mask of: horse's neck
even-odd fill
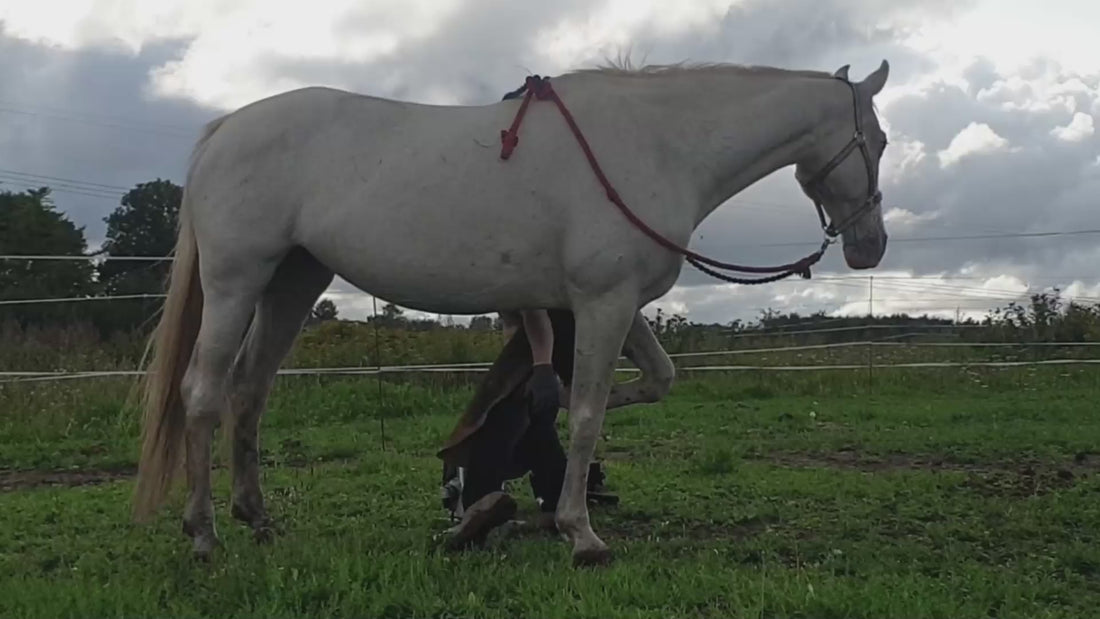
[[[820,78],[761,76],[727,76],[696,77],[700,84],[711,81],[705,88],[691,88],[688,75],[678,84],[658,78],[652,80],[652,95],[665,112],[656,123],[663,140],[675,153],[674,164],[687,183],[698,190],[695,218],[696,226],[726,200],[772,172],[796,163],[804,157],[821,131],[822,121],[837,113],[837,99]]]

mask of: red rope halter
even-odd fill
[[[701,271],[724,281],[740,284],[759,284],[777,281],[796,274],[804,278],[810,278],[810,267],[819,261],[830,243],[827,239],[817,251],[793,263],[771,267],[755,267],[717,261],[680,246],[666,238],[651,228],[628,208],[604,174],[583,134],[571,114],[547,79],[536,75],[527,78],[521,90],[526,92],[511,126],[506,130],[501,130],[502,147],[500,157],[508,160],[519,143],[519,128],[532,98],[553,101],[566,121],[585,154],[595,175],[605,189],[608,199],[615,204],[629,221],[663,247],[684,256],[688,262]],[[773,274],[765,277],[754,279],[741,278],[720,273],[714,269],[761,274]]]

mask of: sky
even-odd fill
[[[56,205],[81,226],[93,247],[104,239],[104,219],[126,189],[159,177],[180,183],[191,147],[202,123],[264,96],[307,85],[326,85],[378,96],[440,104],[481,104],[497,100],[530,73],[553,75],[628,54],[636,62],[718,61],[831,71],[850,63],[852,79],[862,79],[885,58],[891,63],[890,79],[876,104],[891,143],[882,162],[881,180],[890,246],[878,269],[857,273],[846,269],[839,251],[828,253],[813,277],[751,287],[721,284],[687,266],[673,290],[650,306],[700,322],[752,320],[764,310],[853,314],[901,312],[977,316],[1034,292],[1058,286],[1069,299],[1100,300],[1100,220],[1100,141],[1095,127],[1100,108],[1100,44],[1089,24],[1100,23],[1100,4],[1089,0],[683,0],[559,0],[553,3],[522,0],[319,0],[307,3],[272,0],[0,0],[0,188],[14,190],[52,184]],[[751,264],[786,262],[810,252],[820,240],[816,216],[788,167],[769,176],[720,207],[696,232],[690,247],[718,259]],[[339,279],[327,293],[346,318],[363,318],[371,313],[371,299]]]

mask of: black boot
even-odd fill
[[[488,494],[468,507],[464,512],[461,522],[450,532],[450,536],[445,543],[445,548],[449,551],[463,550],[473,544],[482,545],[491,530],[506,523],[515,515],[517,506],[513,498],[501,491],[496,491]]]

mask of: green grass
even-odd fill
[[[667,402],[609,413],[599,450],[611,488],[622,496],[620,506],[593,508],[593,526],[617,554],[607,569],[570,568],[568,545],[550,536],[500,532],[483,551],[451,556],[435,551],[433,536],[448,526],[437,498],[440,465],[433,454],[471,392],[468,384],[420,381],[386,385],[380,401],[374,379],[281,378],[262,429],[266,497],[284,532],[272,546],[258,546],[228,515],[228,473],[219,467],[215,500],[224,547],[210,564],[195,564],[179,528],[179,494],[151,526],[132,526],[127,513],[138,431],[133,411],[120,409],[129,385],[112,380],[1,386],[0,402],[0,616],[267,616],[930,617],[1090,617],[1100,605],[1100,457],[1100,418],[1097,413],[1100,378],[1094,369],[1025,369],[977,371],[879,371],[869,385],[866,372],[756,373],[681,378]],[[524,511],[533,507],[525,482],[513,486]],[[381,440],[379,412],[385,412],[385,450]]]

